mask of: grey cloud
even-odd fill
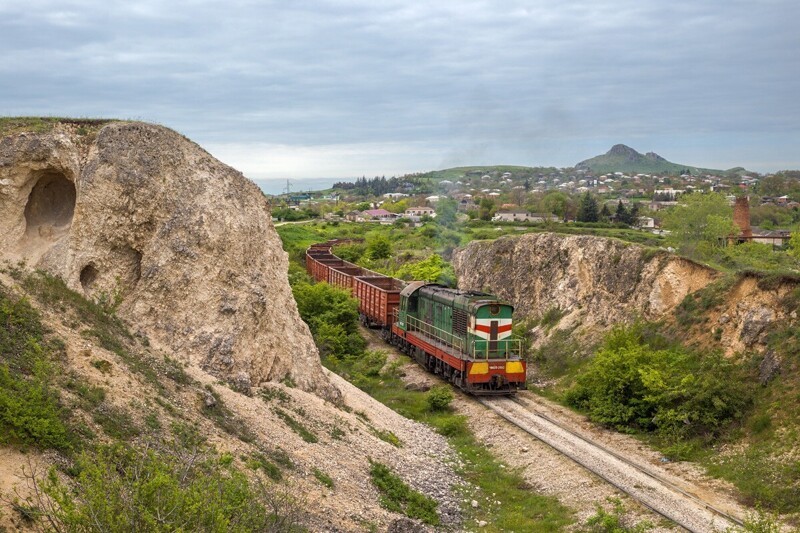
[[[800,6],[793,0],[763,2],[622,0],[608,1],[390,1],[206,2],[117,2],[32,0],[23,6],[0,5],[0,45],[5,52],[0,77],[12,82],[0,84],[0,113],[102,115],[145,119],[167,124],[202,142],[266,142],[304,145],[346,143],[429,141],[452,148],[441,159],[470,163],[474,157],[494,163],[531,154],[522,164],[555,164],[533,158],[574,151],[569,163],[595,154],[579,153],[593,137],[595,144],[666,135],[715,135],[720,158],[733,135],[783,131],[788,146],[799,138],[800,40],[793,24],[800,18]],[[537,152],[534,144],[551,148]]]

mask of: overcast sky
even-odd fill
[[[800,167],[800,8],[798,0],[608,0],[484,1],[346,0],[226,1],[0,0],[0,115],[57,115],[141,119],[174,128],[253,179],[391,175],[456,166],[497,164],[570,166],[622,142],[642,152],[654,151],[674,162],[716,168],[741,166],[761,172]]]

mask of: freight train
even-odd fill
[[[349,290],[359,302],[359,315],[362,323],[372,328],[379,328],[384,339],[415,359],[419,364],[469,393],[477,395],[495,395],[510,394],[525,388],[526,364],[522,357],[521,341],[512,337],[512,306],[487,293],[463,291],[424,281],[405,282],[374,272],[341,259],[332,253],[332,247],[345,241],[333,240],[313,245],[306,250],[306,269],[313,278]]]

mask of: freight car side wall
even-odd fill
[[[354,295],[359,301],[359,311],[368,318],[373,325],[384,327],[390,326],[393,321],[394,314],[399,304],[400,296],[400,291],[394,279],[384,276],[376,277],[353,277],[353,289]]]

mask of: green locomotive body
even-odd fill
[[[424,282],[412,282],[401,293],[396,322],[392,331],[398,339],[400,347],[411,353],[421,363],[468,391],[481,394],[504,393],[524,387],[526,366],[522,358],[521,341],[511,336],[513,306],[485,293],[462,291]]]

